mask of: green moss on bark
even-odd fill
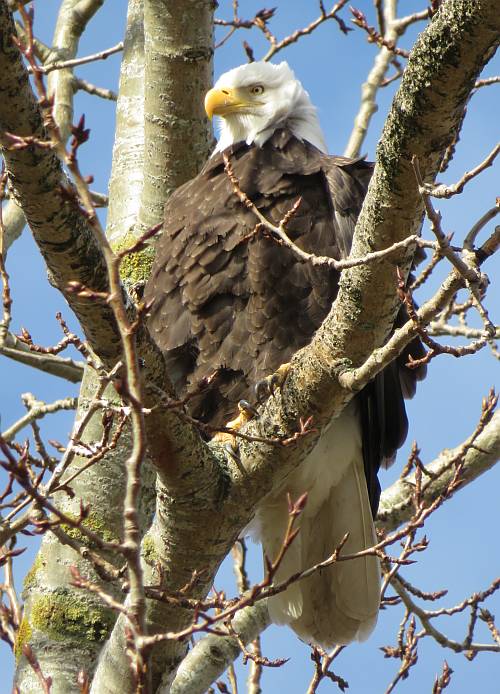
[[[44,563],[39,552],[39,554],[36,557],[31,567],[25,576],[23,583],[24,589],[26,590],[35,586],[37,582],[36,578],[38,571],[44,567]]]
[[[120,273],[122,280],[128,284],[136,285],[145,283],[150,275],[155,254],[153,245],[148,245],[147,247],[137,252],[125,255],[120,266]],[[117,242],[113,244],[113,250],[118,253],[131,247],[137,240],[130,232]]]
[[[154,541],[151,536],[147,535],[143,538],[142,545],[142,556],[144,560],[148,565],[153,566],[158,562],[158,553],[157,553]]]
[[[69,638],[91,642],[103,642],[108,636],[115,620],[114,613],[109,609],[92,605],[87,601],[78,599],[75,594],[64,591],[36,598],[33,602],[31,613],[32,625],[45,633],[54,640],[64,640]]]
[[[20,625],[18,630],[14,646],[14,653],[17,661],[22,654],[22,650],[24,645],[29,642],[32,634],[32,630],[28,620],[25,616],[23,618]]]
[[[82,522],[82,526],[97,534],[106,542],[115,542],[120,540],[107,526],[108,525],[106,519],[102,516],[96,513],[90,513],[88,517]],[[84,532],[78,528],[73,527],[66,524],[62,524],[62,528],[67,535],[88,547],[94,544]],[[73,517],[76,522],[77,517],[67,513],[68,516]]]

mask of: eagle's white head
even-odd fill
[[[210,119],[214,115],[221,117],[220,138],[214,153],[221,151],[232,144],[241,141],[262,146],[277,128],[287,127],[298,138],[309,142],[325,153],[327,150],[315,108],[312,104],[308,94],[285,61],[275,65],[261,61],[246,64],[233,69],[221,76],[205,97],[205,108]]]

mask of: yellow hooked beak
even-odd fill
[[[210,120],[215,115],[224,117],[235,112],[244,110],[250,107],[254,107],[256,103],[251,101],[236,88],[224,87],[222,88],[214,88],[208,91],[205,97],[205,110]]]

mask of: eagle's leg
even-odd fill
[[[240,400],[238,403],[238,407],[239,413],[237,417],[226,424],[226,428],[232,429],[237,431],[245,424],[257,415],[257,411],[248,401],[244,400]]]
[[[292,365],[288,362],[281,365],[274,373],[258,382],[255,386],[255,392],[258,403],[261,403],[283,385]],[[237,431],[255,416],[257,415],[257,410],[247,400],[239,400],[238,407],[239,412],[236,418],[230,421],[225,425],[225,429],[229,429]],[[219,441],[226,442],[233,450],[237,450],[236,437],[230,431],[225,431],[216,433],[214,438]]]
[[[225,424],[225,429],[230,429],[234,431],[237,431],[255,416],[257,415],[257,411],[247,400],[239,400],[238,407],[239,413],[237,417]],[[223,431],[216,434],[214,438],[219,441],[226,441],[233,449],[237,449],[236,442],[236,437],[231,432]]]
[[[274,373],[258,382],[255,386],[255,393],[259,403],[263,402],[266,398],[271,396],[277,389],[282,387],[291,368],[291,364],[288,362],[281,365]]]

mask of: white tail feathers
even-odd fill
[[[305,491],[309,491],[309,498],[305,509],[299,519],[300,531],[287,552],[275,578],[275,583],[321,562],[331,555],[347,532],[349,536],[340,556],[357,552],[375,544],[376,540],[364,474],[359,436],[351,438],[353,445],[345,447],[353,425],[358,426],[352,412],[340,418],[343,422],[336,420],[306,461],[287,481],[287,487],[294,500]],[[340,562],[317,571],[310,577],[292,584],[286,591],[271,598],[268,605],[273,622],[289,624],[301,639],[326,648],[367,638],[375,626],[379,607],[380,585],[380,569],[377,557],[369,556]],[[258,512],[259,534],[266,554],[271,559],[276,558],[282,543],[288,519],[285,487],[281,493],[265,500]],[[331,466],[337,469],[331,474]],[[339,446],[339,431],[342,439]]]

